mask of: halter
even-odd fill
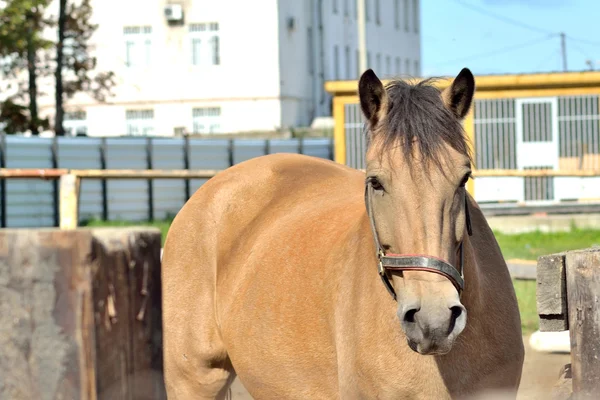
[[[452,282],[460,294],[464,289],[463,264],[464,266],[463,243],[462,241],[459,248],[460,258],[460,264],[458,270],[445,260],[436,257],[425,255],[412,255],[386,254],[380,244],[375,225],[372,206],[372,191],[374,190],[371,182],[367,182],[365,192],[365,202],[376,247],[378,263],[378,272],[384,284],[395,301],[396,299],[396,294],[386,274],[386,270],[400,270],[423,271],[436,273],[446,277]],[[472,237],[472,230],[467,199],[465,195],[465,204],[466,224],[468,235]]]

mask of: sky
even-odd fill
[[[476,75],[491,74],[563,71],[560,31],[566,34],[567,71],[590,70],[585,60],[591,60],[594,68],[600,71],[600,0],[421,0],[421,39],[422,75],[427,76],[454,76],[464,67],[468,67]]]

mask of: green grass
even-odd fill
[[[505,259],[513,259],[536,260],[539,256],[564,251],[590,247],[594,245],[600,245],[600,230],[582,229],[573,228],[568,232],[547,233],[539,232],[534,232],[518,234],[506,234],[495,232],[496,237]],[[539,322],[536,303],[536,281],[513,280],[514,286],[520,309],[523,334],[530,334],[538,328]],[[162,221],[133,223],[122,221],[113,221],[109,222],[99,221],[90,221],[86,226],[151,226],[161,229],[163,243],[172,220]]]
[[[521,318],[521,325],[524,336],[530,334],[539,328],[539,319],[537,314],[536,295],[536,281],[528,280],[513,280],[513,283],[518,301]]]
[[[567,232],[559,232],[551,233],[533,232],[518,234],[506,234],[495,232],[494,233],[504,256],[505,260],[514,259],[535,260],[542,255],[546,255],[563,251],[586,248],[596,245],[600,246],[600,230],[570,228],[572,229]]]

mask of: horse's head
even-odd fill
[[[373,71],[367,70],[359,80],[359,92],[361,107],[368,122],[368,145],[366,157],[366,199],[380,254],[389,267],[383,275],[386,281],[390,278],[390,292],[397,295],[398,306],[397,313],[410,347],[421,354],[444,354],[450,351],[455,340],[466,326],[467,312],[460,299],[462,243],[467,233],[466,183],[471,173],[471,162],[462,123],[470,108],[475,88],[474,77],[468,69],[463,69],[448,88],[441,92],[428,80],[413,85],[402,81],[392,83],[385,88]]]

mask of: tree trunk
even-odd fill
[[[30,116],[29,127],[32,135],[39,135],[39,122],[37,104],[37,88],[36,79],[37,75],[36,64],[36,54],[34,42],[34,28],[33,30],[34,19],[32,15],[28,13],[27,18],[28,22],[27,35],[27,60],[29,79],[29,104]]]
[[[56,83],[55,94],[56,109],[55,122],[55,136],[64,136],[65,133],[63,125],[64,114],[63,105],[63,80],[62,76],[64,47],[64,36],[66,15],[65,17],[67,0],[60,0],[59,5],[58,32],[58,38],[56,58],[56,66],[55,79]]]

